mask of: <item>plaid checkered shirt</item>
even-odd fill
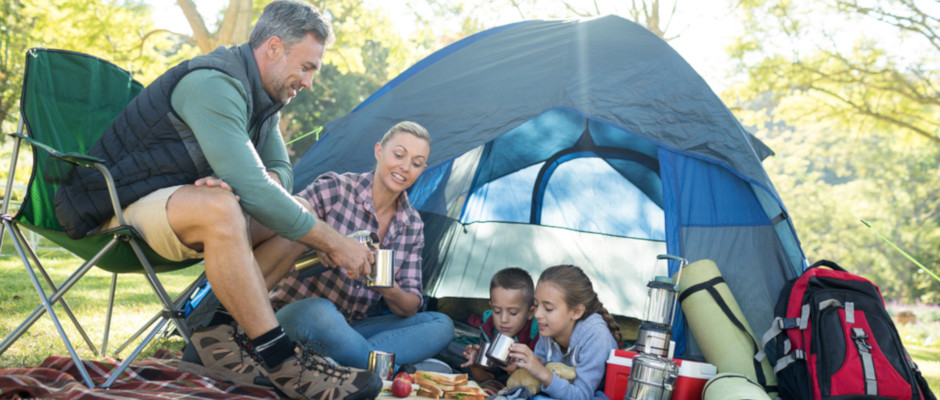
[[[333,227],[341,234],[348,235],[361,230],[378,232],[379,224],[375,214],[371,188],[375,172],[340,174],[329,172],[320,176],[298,195],[309,201],[320,219]],[[307,297],[319,297],[331,300],[348,321],[366,318],[367,309],[380,300],[381,295],[366,286],[364,279],[350,279],[340,270],[330,268],[320,274],[302,279],[294,268],[280,281],[271,294],[272,302],[276,308]],[[379,248],[394,250],[395,262],[395,280],[401,289],[422,298],[422,288],[421,253],[424,245],[423,223],[417,211],[412,207],[404,191],[398,199],[398,206]]]

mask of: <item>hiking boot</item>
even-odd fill
[[[214,379],[246,386],[259,387],[267,389],[273,386],[264,372],[263,362],[252,348],[248,337],[241,329],[229,324],[222,324],[214,326],[198,328],[193,331],[190,344],[184,353],[183,359],[178,366],[178,371],[210,377]],[[192,357],[193,349],[197,357]]]
[[[364,399],[374,399],[382,389],[382,382],[379,376],[369,371],[360,369],[336,366],[327,362],[320,356],[298,346],[295,350],[295,354],[286,360],[275,369],[268,370],[267,374],[274,386],[284,395],[292,399],[345,399],[349,400]]]

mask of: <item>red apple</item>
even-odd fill
[[[397,397],[402,398],[408,397],[412,391],[412,384],[410,380],[403,377],[398,377],[393,380],[391,390],[392,394]]]
[[[399,372],[396,376],[395,374],[394,380],[400,379],[405,379],[410,383],[414,383],[412,376],[409,373],[405,372]]]

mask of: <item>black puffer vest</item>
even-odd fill
[[[220,47],[208,54],[199,56],[173,67],[140,92],[117,117],[88,154],[103,159],[114,178],[120,203],[123,208],[159,188],[194,183],[197,179],[213,173],[192,131],[172,108],[171,95],[176,85],[187,73],[200,69],[213,69],[218,70],[240,81],[250,100],[247,105],[249,126],[245,127],[259,154],[267,133],[277,121],[274,117],[282,104],[274,101],[264,92],[257,65],[249,45],[245,44],[238,47]],[[55,198],[56,217],[69,236],[76,239],[82,237],[114,215],[104,178],[98,171],[85,168],[74,168],[57,191]]]

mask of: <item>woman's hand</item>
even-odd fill
[[[466,345],[463,355],[463,357],[468,360],[466,363],[460,365],[461,368],[465,368],[471,366],[476,359],[479,353],[481,346],[477,344]]]
[[[528,371],[534,377],[539,380],[543,386],[548,386],[552,383],[553,376],[552,372],[543,365],[540,359],[536,357],[531,349],[526,344],[518,343],[513,343],[510,347],[509,357],[516,360],[513,364],[518,368],[522,368]]]

